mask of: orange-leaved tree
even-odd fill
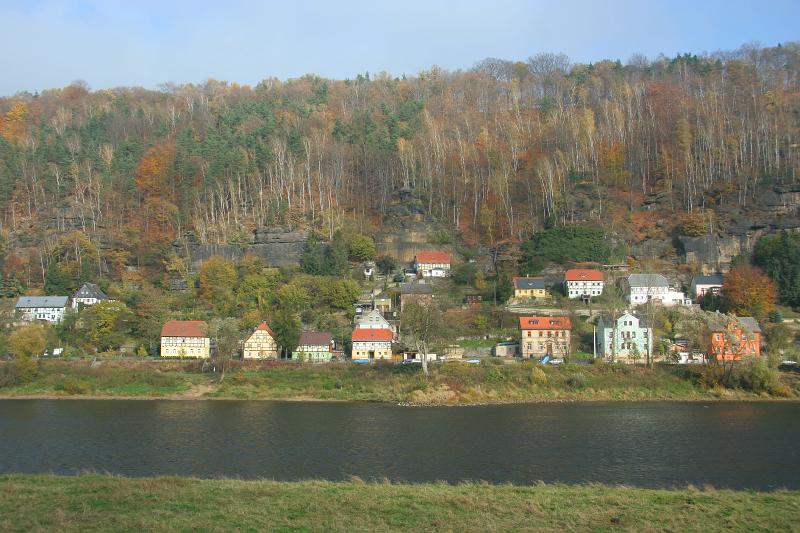
[[[740,316],[747,315],[757,317],[762,317],[774,310],[777,299],[777,290],[774,282],[761,269],[748,265],[742,265],[734,268],[725,276],[723,284],[723,292],[726,304],[731,311]]]

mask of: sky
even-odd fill
[[[386,71],[395,76],[412,75],[436,65],[451,70],[469,68],[485,57],[521,60],[541,52],[565,52],[573,62],[625,59],[638,52],[649,57],[736,49],[743,44],[756,42],[766,46],[800,39],[800,0],[484,0],[311,1],[175,0],[0,0],[0,95],[59,87],[81,79],[94,89],[128,86],[154,88],[163,83],[201,83],[208,78],[253,85],[266,78],[292,79],[309,73],[336,79],[354,78],[358,73]]]

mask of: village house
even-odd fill
[[[352,333],[351,339],[352,343],[352,350],[351,355],[353,360],[373,360],[380,359],[391,360],[392,356],[392,350],[391,348],[393,336],[392,331],[388,329],[380,329],[356,328]]]
[[[445,277],[449,276],[451,267],[451,258],[448,253],[439,251],[419,251],[414,258],[414,267],[421,277]]]
[[[207,334],[207,325],[205,321],[193,321],[171,320],[164,324],[161,333],[160,356],[167,357],[210,358],[210,340]]]
[[[378,310],[373,310],[368,313],[355,317],[355,328],[374,329],[389,329],[396,335],[395,327],[387,320],[384,317]]]
[[[91,283],[84,283],[82,287],[72,296],[72,308],[77,310],[81,306],[91,306],[101,301],[108,300],[107,296],[100,288],[97,284]]]
[[[550,317],[546,316],[519,317],[520,341],[520,349],[522,358],[540,358],[546,356],[557,358],[564,358],[570,354],[570,337],[572,324],[569,317],[561,316]]]
[[[700,300],[709,292],[716,295],[721,294],[723,283],[723,276],[719,274],[703,276],[696,276],[692,278],[690,289],[690,294],[696,301]]]
[[[373,309],[380,311],[382,313],[387,313],[391,311],[393,306],[392,303],[392,299],[386,292],[381,292],[373,297]]]
[[[626,280],[626,294],[631,305],[636,305],[643,304],[651,300],[664,300],[669,290],[669,282],[662,274],[644,273],[642,274],[630,274]]]
[[[542,277],[513,277],[514,295],[515,298],[545,298],[549,296],[545,283],[545,279]]]
[[[328,332],[317,332],[310,331],[301,333],[297,347],[292,354],[292,358],[297,360],[316,361],[330,361],[334,352],[335,346],[332,334]]]
[[[476,290],[468,288],[465,290],[464,303],[468,306],[473,307],[480,306],[482,302],[482,295]]]
[[[759,357],[761,353],[761,330],[757,321],[752,317],[733,317],[726,315],[720,315],[709,322],[711,355],[709,355],[719,361],[737,361],[745,357]]]
[[[274,334],[269,326],[266,322],[261,322],[249,337],[244,341],[242,353],[243,359],[276,359],[278,356],[278,345],[274,338]]]
[[[69,296],[20,296],[15,305],[15,309],[20,315],[23,320],[30,321],[35,321],[40,320],[52,323],[58,323],[62,321],[68,304]]]
[[[683,292],[671,289],[665,276],[653,273],[644,273],[640,274],[632,274],[627,277],[625,281],[625,290],[628,301],[632,306],[644,304],[650,301],[655,301],[665,306],[684,305],[691,305],[691,299],[686,297]]]
[[[599,358],[632,363],[645,361],[647,354],[653,354],[653,335],[652,328],[648,327],[644,320],[628,312],[626,312],[616,319],[608,315],[601,315],[597,322],[595,336],[596,353]]]
[[[415,301],[421,303],[430,303],[434,298],[432,285],[421,283],[402,283],[400,286],[400,306],[401,312],[406,304],[412,301]]]
[[[565,293],[570,299],[580,298],[584,300],[588,300],[594,297],[602,295],[604,284],[604,273],[595,269],[569,269],[564,273]]]

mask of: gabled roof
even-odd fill
[[[569,317],[561,316],[556,317],[538,316],[533,316],[529,317],[519,317],[519,325],[521,330],[571,330],[572,325]]]
[[[360,317],[356,320],[358,328],[363,324],[384,324],[388,325],[388,322],[378,310],[373,310],[368,313]]]
[[[205,321],[191,321],[171,320],[166,322],[162,328],[161,337],[207,337],[207,325]]]
[[[401,283],[400,288],[401,294],[433,294],[433,289],[432,285],[419,283]]]
[[[59,308],[66,307],[69,297],[65,296],[20,296],[15,305],[16,309],[33,308]]]
[[[626,311],[615,320],[618,322],[624,319],[632,318],[638,320],[638,324],[640,328],[645,328],[650,327],[645,317],[641,317]],[[604,328],[612,328],[615,321],[610,314],[601,314],[599,318]]]
[[[415,256],[415,261],[418,263],[444,263],[448,264],[451,263],[451,258],[449,254],[445,252],[437,251],[429,251],[427,250],[418,252]]]
[[[724,331],[732,319],[729,315],[719,314],[709,320],[709,329],[712,331]],[[752,317],[733,317],[733,319],[739,322],[740,327],[747,331],[752,333],[761,332],[761,329],[757,321]]]
[[[266,322],[261,322],[255,329],[255,331],[265,331],[269,333],[272,337],[274,335],[273,332],[270,327]]]
[[[82,287],[76,292],[73,298],[93,298],[99,300],[103,300],[107,299],[107,295],[103,292],[97,284],[91,283],[84,283]]]
[[[544,277],[514,277],[513,282],[515,289],[546,289]]]
[[[314,332],[310,331],[301,333],[298,343],[298,346],[322,346],[329,348],[333,340],[332,334],[328,332]]]
[[[393,339],[392,331],[388,329],[374,329],[358,328],[353,331],[351,338],[352,342],[391,342]]]
[[[628,277],[628,284],[632,287],[658,287],[669,288],[669,283],[664,275],[652,273],[643,273],[639,274],[630,274]]]
[[[693,286],[700,285],[717,285],[722,286],[723,282],[723,276],[719,274],[703,276],[697,276],[693,277],[691,282]]]
[[[603,281],[604,277],[603,272],[595,269],[570,269],[565,272],[564,277],[565,281]]]

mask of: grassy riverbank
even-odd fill
[[[217,373],[201,373],[199,362],[133,361],[103,361],[92,367],[88,361],[40,361],[22,372],[10,368],[11,363],[0,363],[0,397],[33,397],[200,398],[367,401],[424,404],[453,404],[588,400],[694,400],[800,398],[800,373],[777,373],[764,368],[738,367],[729,375],[720,369],[665,366],[652,369],[622,365],[569,365],[544,367],[526,362],[507,364],[494,360],[476,364],[457,362],[433,365],[429,376],[424,376],[418,365],[375,364],[365,365],[338,363],[319,365],[284,363],[239,363],[229,370],[221,384]]]
[[[796,518],[800,512],[800,491],[768,492],[682,489],[678,490],[657,490],[599,486],[540,485],[528,487],[476,484],[451,485],[441,484],[338,483],[321,481],[291,482],[224,480],[203,480],[184,478],[124,478],[94,475],[76,477],[0,475],[0,531],[208,530],[213,531],[251,530],[294,531],[490,531],[513,530],[557,531],[791,531],[797,528]]]

